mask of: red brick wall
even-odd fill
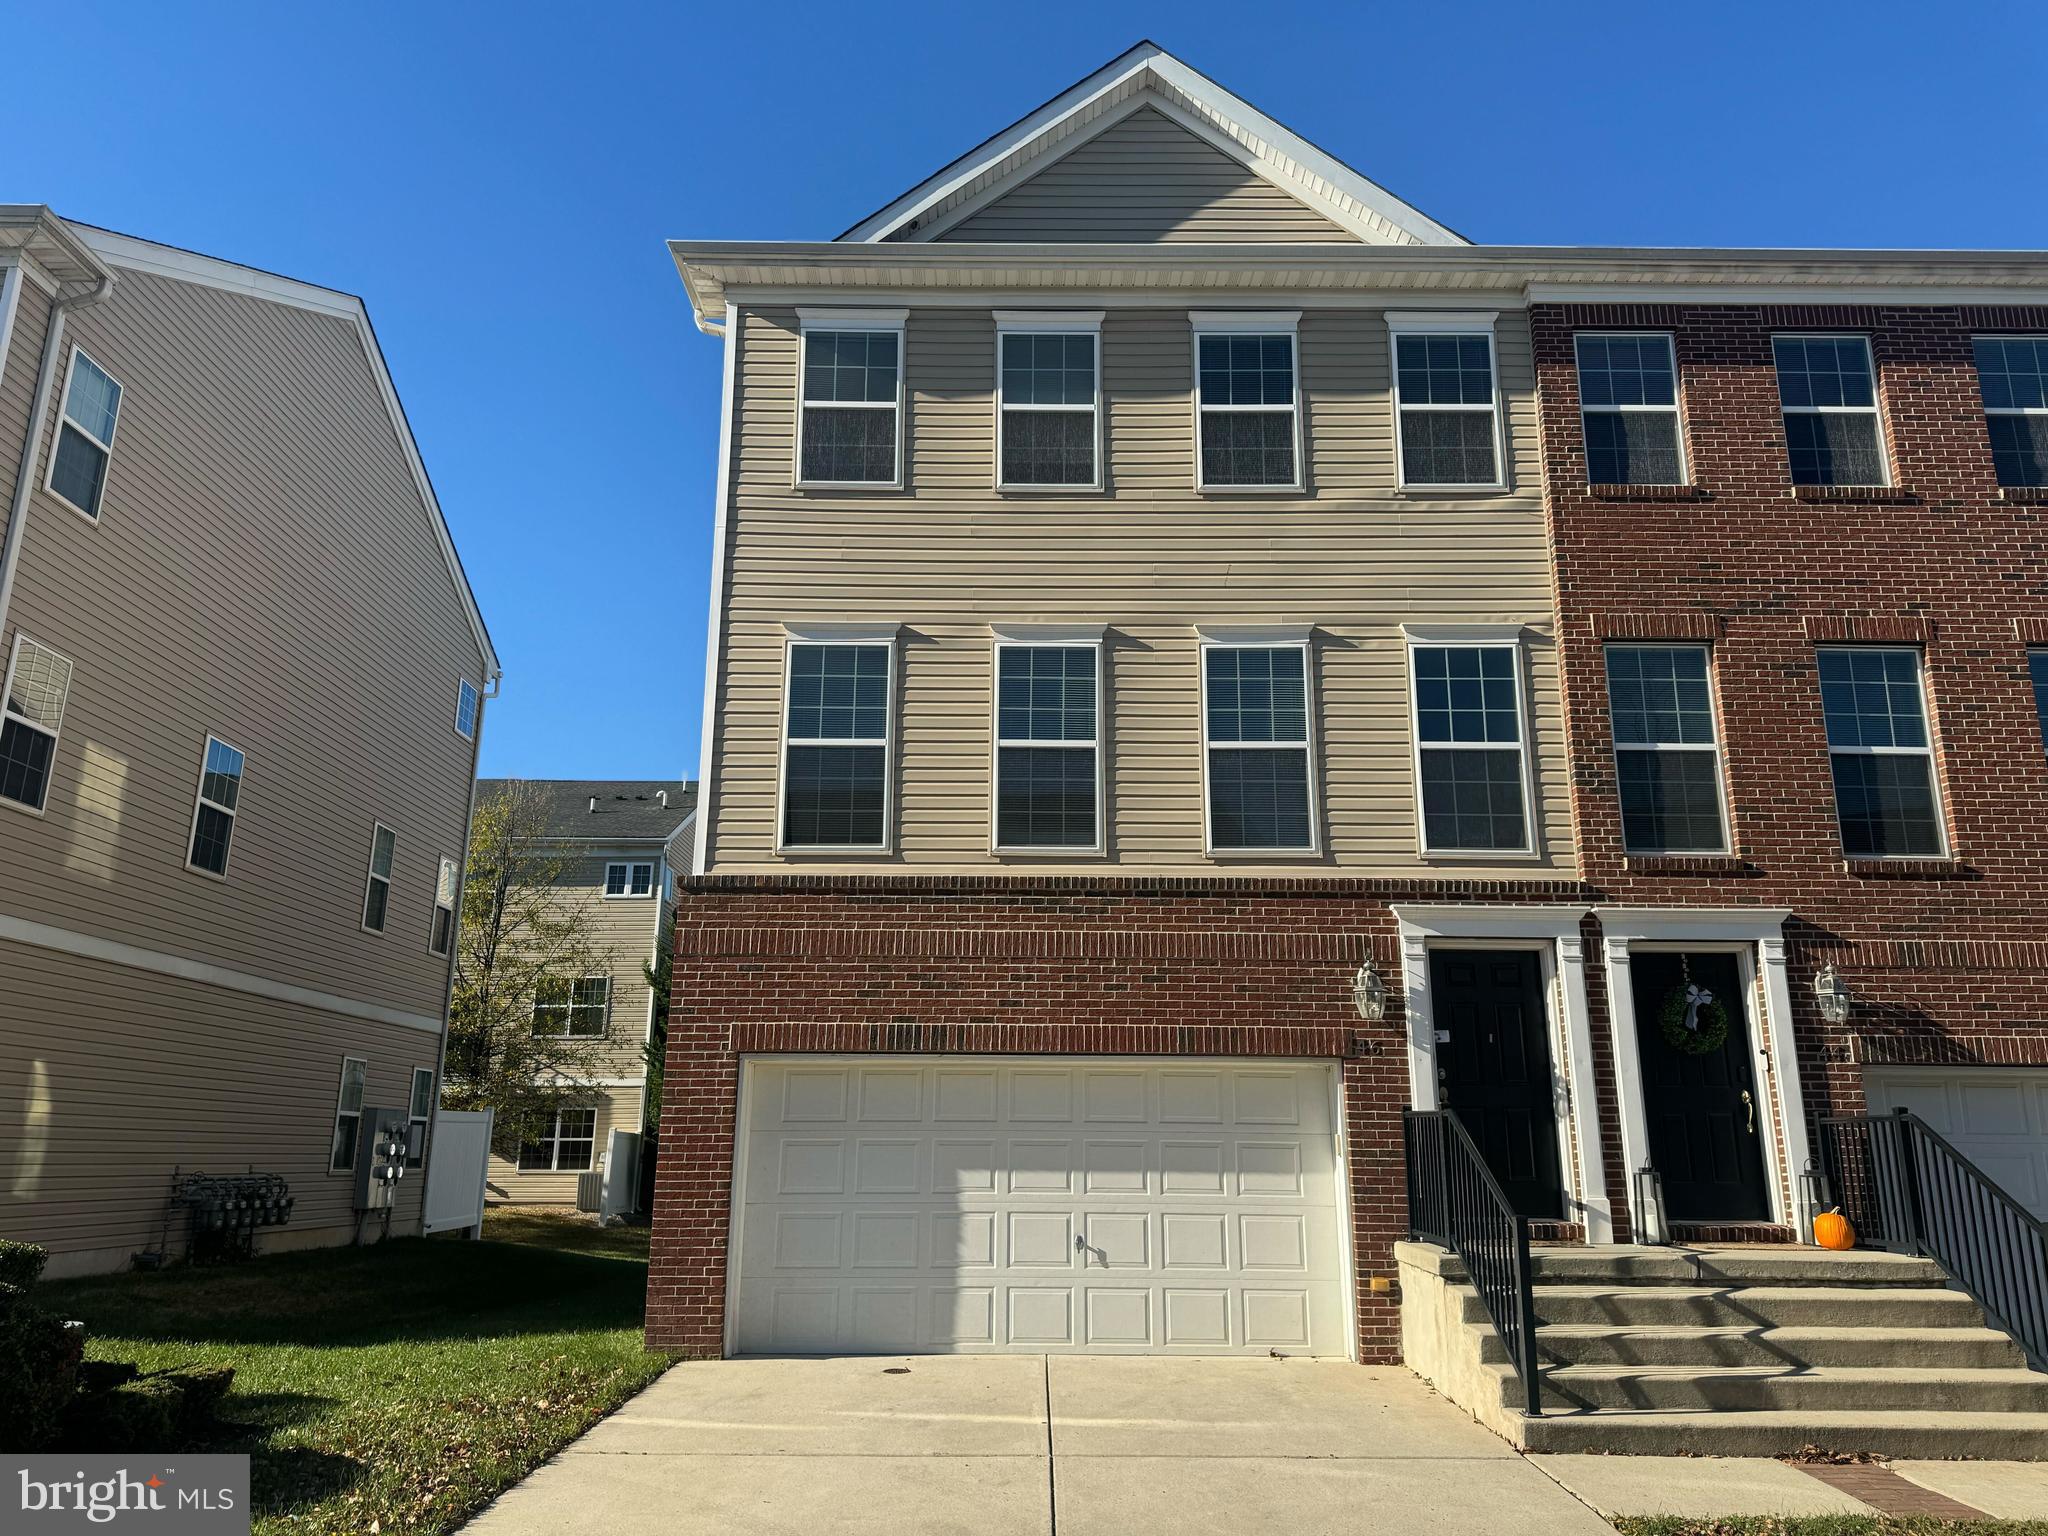
[[[1397,1298],[1369,1292],[1367,1278],[1392,1273],[1391,1245],[1406,1232],[1400,1110],[1409,1095],[1405,1029],[1397,998],[1380,1024],[1363,1025],[1349,999],[1352,974],[1369,946],[1382,976],[1399,974],[1390,900],[1562,901],[1589,895],[1571,882],[1186,879],[1126,880],[732,876],[696,881],[680,904],[656,1190],[647,1334],[650,1346],[715,1356],[721,1347],[739,1053],[778,1050],[1326,1057],[1342,1067],[1362,1357],[1373,1361],[1398,1358]]]
[[[1532,312],[1577,841],[1585,880],[1612,903],[1788,907],[1801,1072],[1811,1110],[1860,1110],[1863,1062],[1937,1060],[2048,1063],[2048,765],[2029,687],[2025,642],[2048,623],[2048,530],[2040,497],[2000,493],[1990,453],[1969,338],[1987,332],[2048,332],[2048,310],[1838,307],[1537,305]],[[1602,640],[1659,637],[1712,641],[1733,849],[1730,859],[1631,859],[1622,850]],[[1824,640],[1903,641],[1921,646],[1952,860],[1847,865],[1836,826],[1813,647]],[[1674,336],[1691,490],[1596,497],[1587,485],[1572,335],[1577,330],[1665,330]],[[1870,337],[1896,491],[1834,492],[1790,486],[1769,337],[1790,331],[1852,331]],[[1810,977],[1832,958],[1857,999],[1848,1025],[1828,1030],[1810,1007]],[[1612,1124],[1611,1064],[1602,1063],[1604,1108]],[[1628,1194],[1610,1167],[1610,1194]]]

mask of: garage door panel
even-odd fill
[[[1884,1113],[1901,1106],[1915,1113],[2037,1217],[2048,1219],[2048,1068],[1871,1068],[1865,1070],[1866,1095],[1872,1112]]]
[[[1330,1068],[1319,1066],[1183,1062],[1100,1065],[1026,1060],[913,1064],[749,1062],[733,1315],[740,1352],[831,1353],[996,1350],[1218,1353],[1235,1351],[1345,1354],[1348,1344]]]

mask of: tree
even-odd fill
[[[649,1037],[644,1047],[645,1089],[643,1104],[643,1127],[646,1134],[654,1134],[658,1129],[664,1083],[667,1033],[673,971],[674,923],[672,916],[665,916],[659,925],[655,960],[643,964],[643,974],[652,995],[652,1016]]]
[[[515,780],[480,799],[474,814],[462,899],[446,1058],[444,1102],[453,1109],[494,1109],[493,1150],[508,1158],[545,1133],[559,1108],[588,1103],[596,1088],[598,1057],[604,1046],[601,1014],[596,1036],[577,1034],[583,1023],[575,1006],[583,980],[602,971],[587,907],[566,898],[560,883],[573,857],[547,843],[547,803],[538,788]],[[537,1020],[559,1022],[559,1029],[537,1028]]]

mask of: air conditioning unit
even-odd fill
[[[576,1200],[576,1209],[580,1212],[598,1214],[602,1211],[604,1174],[600,1169],[578,1174]]]

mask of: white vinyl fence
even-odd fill
[[[434,1117],[425,1192],[423,1232],[428,1233],[468,1227],[480,1238],[493,1116],[492,1110],[467,1112],[437,1110]]]

